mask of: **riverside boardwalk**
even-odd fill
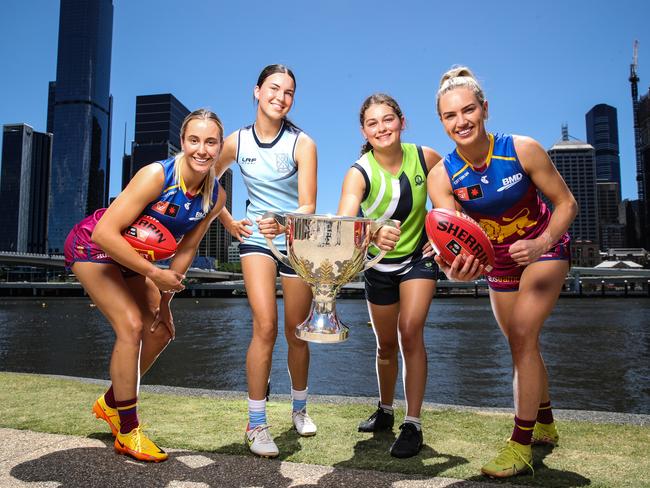
[[[387,451],[396,433],[373,435],[356,432],[356,422],[373,409],[373,399],[313,395],[309,408],[320,429],[314,438],[300,438],[291,427],[288,396],[272,394],[268,412],[281,453],[279,460],[260,459],[249,454],[242,441],[245,422],[245,393],[153,386],[141,387],[141,416],[152,436],[171,454],[168,461],[156,465],[137,462],[113,453],[112,440],[106,425],[91,416],[89,407],[108,382],[97,380],[10,373],[0,374],[0,487],[187,487],[408,487],[579,486],[602,487],[650,487],[650,415],[557,410],[562,443],[554,449],[535,450],[535,475],[524,475],[502,482],[479,476],[478,468],[508,434],[512,423],[511,411],[426,404],[423,413],[425,445],[419,456],[405,460],[392,459]],[[398,403],[398,419],[403,415]]]

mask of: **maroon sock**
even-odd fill
[[[130,432],[135,428],[139,426],[139,422],[137,414],[137,397],[133,399],[125,401],[115,401],[120,419],[120,434],[126,434]]]
[[[552,410],[551,403],[550,401],[543,403],[542,402],[539,406],[537,417],[537,422],[545,424],[551,424],[554,420]]]
[[[523,445],[530,445],[532,437],[533,429],[536,422],[535,420],[524,420],[519,418],[515,416],[515,424],[511,438],[511,440]]]
[[[104,397],[105,402],[107,406],[113,409],[117,409],[116,402],[114,395],[113,386],[111,385],[109,389],[105,392]]]

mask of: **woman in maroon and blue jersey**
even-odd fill
[[[77,224],[69,234],[65,244],[66,266],[72,270],[94,303],[109,321],[116,335],[110,366],[111,386],[93,405],[93,414],[107,422],[115,436],[114,450],[140,460],[158,462],[166,459],[168,455],[142,432],[137,415],[137,396],[140,377],[148,370],[175,334],[170,305],[173,293],[184,288],[181,282],[207,229],[223,208],[226,194],[219,186],[215,166],[223,145],[223,127],[215,113],[202,109],[188,114],[181,127],[181,153],[165,161],[153,163],[141,169],[108,209],[100,209]],[[161,269],[138,254],[122,236],[122,232],[143,213],[159,220],[180,242],[168,269]]]
[[[496,261],[494,270],[487,275],[493,312],[500,327],[509,342],[514,368],[515,423],[512,436],[494,459],[482,467],[483,474],[496,477],[509,477],[533,467],[531,444],[556,444],[559,438],[553,420],[548,389],[548,377],[539,347],[539,336],[543,325],[559,297],[570,262],[568,229],[577,212],[576,201],[541,145],[529,137],[487,133],[485,125],[488,113],[488,104],[480,86],[469,69],[461,67],[448,71],[442,78],[437,96],[438,113],[447,134],[456,145],[456,149],[428,174],[429,195],[435,207],[460,208],[476,220],[487,233],[495,249]],[[451,280],[475,280],[484,270],[474,257],[464,261],[460,255],[450,266],[437,256],[436,261]],[[554,211],[550,210],[540,197],[539,191],[553,203]]]

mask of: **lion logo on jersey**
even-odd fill
[[[496,241],[499,245],[507,238],[516,233],[520,236],[525,235],[525,229],[535,225],[537,222],[529,219],[530,210],[527,208],[523,208],[512,218],[502,217],[502,223],[507,225],[502,225],[493,220],[487,219],[482,219],[478,222],[488,236],[491,241]]]

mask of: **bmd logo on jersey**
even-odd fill
[[[502,191],[510,188],[515,185],[524,178],[522,173],[518,173],[516,174],[502,179],[502,186],[497,189],[497,193]]]

